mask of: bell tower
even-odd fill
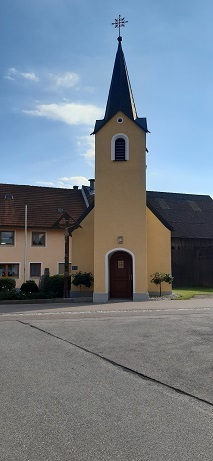
[[[122,38],[120,34],[120,28],[124,19],[119,16],[115,26],[119,28],[118,45],[104,119],[96,121],[94,130],[95,140],[95,183],[94,248],[94,291],[93,298],[94,302],[107,302],[109,298],[130,299],[137,301],[148,299],[147,284],[147,241],[146,218],[146,133],[148,132],[146,118],[138,118],[122,46]]]

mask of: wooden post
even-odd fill
[[[69,223],[70,222],[66,221],[65,234],[64,232],[65,238],[65,248],[64,267],[64,298],[68,298],[69,296],[69,234],[68,227]]]

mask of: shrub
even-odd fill
[[[162,282],[165,282],[171,284],[173,280],[173,278],[171,274],[168,274],[156,272],[155,274],[151,275],[151,283],[153,283],[157,285],[159,285],[160,289],[160,297],[161,295],[161,286]]]
[[[38,292],[34,292],[28,293],[25,297],[25,299],[30,299],[28,300],[33,299],[48,299],[54,296],[50,296],[46,293],[40,292],[40,291]]]
[[[173,282],[174,278],[171,274],[165,274],[164,281],[165,282],[171,284]]]
[[[80,291],[81,289],[81,285],[88,287],[92,286],[94,279],[91,272],[86,272],[82,273],[81,271],[76,273],[71,277],[73,277],[72,284],[75,286],[80,286]]]
[[[24,294],[20,292],[15,289],[10,289],[12,290],[1,290],[0,293],[0,300],[17,300],[24,299],[27,297]]]
[[[33,280],[29,280],[25,282],[21,285],[21,292],[25,293],[27,295],[29,293],[37,293],[39,290],[37,285],[35,281]]]
[[[15,279],[12,278],[0,277],[0,291],[5,290],[13,290],[15,288],[16,284],[16,283]]]
[[[62,275],[57,274],[46,278],[43,283],[43,292],[50,298],[59,298],[63,297],[64,285],[64,276]],[[69,284],[68,288],[70,291],[71,281],[71,277],[69,277]]]

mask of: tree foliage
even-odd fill
[[[71,277],[73,277],[72,284],[75,286],[80,286],[80,290],[82,285],[83,285],[89,288],[93,284],[94,280],[93,276],[91,272],[82,272],[80,271],[76,273]]]
[[[173,278],[171,274],[165,273],[156,272],[155,274],[151,275],[151,283],[153,283],[158,286],[159,284],[160,290],[160,297],[161,295],[161,285],[163,282],[171,284],[173,280]]]

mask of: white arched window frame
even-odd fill
[[[117,139],[121,138],[125,140],[125,161],[129,160],[129,140],[128,136],[123,133],[118,133],[112,137],[111,144],[111,160],[114,161],[115,161],[115,143]]]

